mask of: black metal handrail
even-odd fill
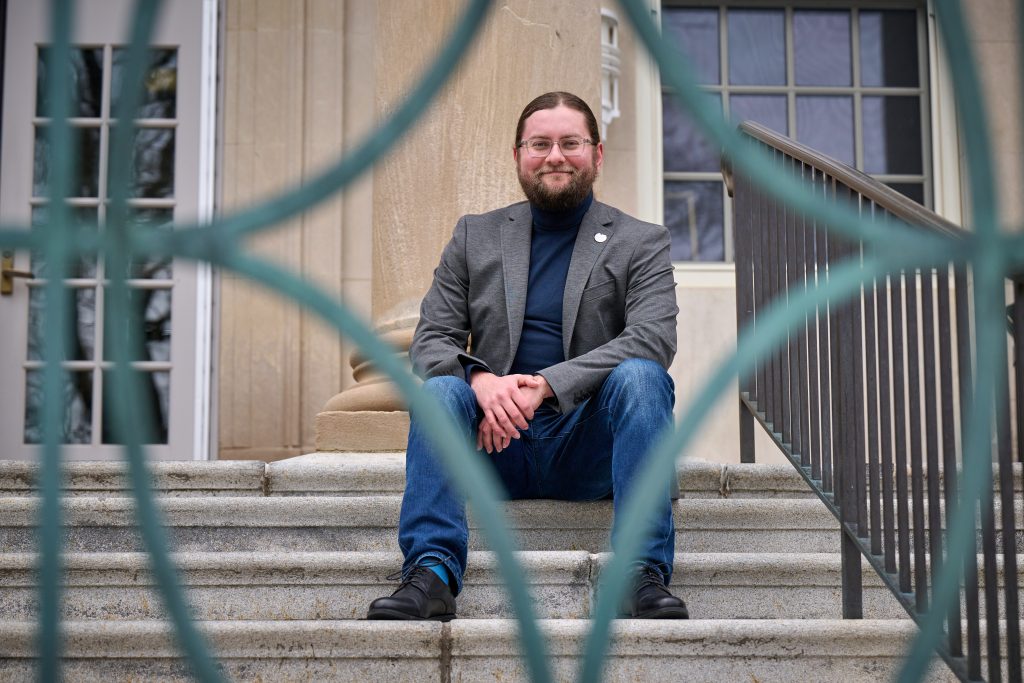
[[[962,465],[960,433],[972,381],[970,272],[948,264],[934,269],[894,273],[866,283],[858,297],[809,312],[802,327],[740,383],[741,461],[754,462],[754,421],[759,422],[841,523],[843,617],[862,617],[861,556],[865,557],[906,610],[919,624],[928,612],[932,588],[943,564],[946,523],[958,500],[958,478]],[[995,494],[982,500],[974,518],[976,539],[961,573],[960,596],[946,616],[946,634],[939,653],[961,680],[1021,681],[1019,580],[1015,515],[1020,513],[1020,464],[1014,464],[1013,447],[1021,463],[1024,443],[1024,343],[1016,343],[1004,377],[992,441]],[[733,203],[738,326],[757,328],[759,314],[801,289],[826,283],[832,264],[861,260],[867,247],[839,237],[770,196],[722,162]],[[820,198],[850,205],[867,219],[893,217],[920,229],[963,238],[969,233],[869,176],[749,121],[740,130],[766,147],[782,167],[804,180]],[[1012,282],[1013,329],[1024,329],[1024,283]],[[1016,409],[1012,419],[1009,408],[1009,376],[1014,378]],[[1014,421],[1017,440],[1010,438]]]

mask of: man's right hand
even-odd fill
[[[477,370],[471,374],[470,383],[484,415],[479,428],[477,438],[477,449],[483,448],[489,454],[495,451],[501,452],[513,438],[520,438],[519,429],[526,429],[535,412],[532,403],[521,391],[520,387],[538,387],[538,379],[530,375],[514,374],[500,377],[484,370]]]

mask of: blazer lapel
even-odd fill
[[[604,205],[595,201],[584,217],[578,232],[565,283],[563,299],[563,350],[565,358],[569,358],[569,350],[582,294],[594,264],[612,235],[612,219]]]
[[[522,330],[525,311],[528,284],[532,219],[528,203],[524,202],[508,208],[507,219],[501,226],[501,247],[510,347],[509,365],[515,357]],[[502,368],[503,373],[508,368]]]

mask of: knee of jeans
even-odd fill
[[[472,390],[463,378],[452,376],[440,376],[427,379],[423,384],[424,391],[447,407],[454,407],[462,405],[469,398]]]
[[[456,402],[462,399],[463,394],[471,390],[465,380],[460,377],[455,377],[451,375],[446,375],[442,377],[432,377],[423,383],[423,390],[432,396],[446,403]]]
[[[633,393],[642,396],[653,389],[667,389],[671,392],[674,386],[671,378],[666,370],[658,363],[649,359],[631,358],[623,361],[610,373],[608,380],[615,388]]]

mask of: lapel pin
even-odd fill
[[[607,239],[607,235],[599,232],[595,234],[594,238],[598,243],[602,243],[606,241]]]

